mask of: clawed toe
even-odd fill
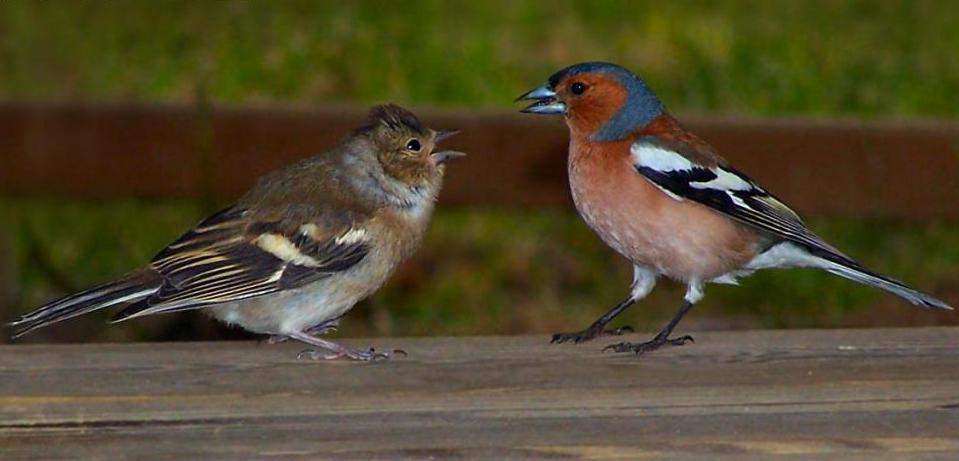
[[[408,353],[401,349],[394,349],[388,352],[377,352],[372,347],[367,351],[356,351],[357,356],[352,356],[350,357],[356,360],[369,361],[374,361],[389,360],[395,356],[400,355],[407,357]]]
[[[665,341],[671,345],[680,346],[685,344],[688,342],[693,343],[695,342],[694,338],[688,335],[686,335],[681,337],[672,339],[668,339]]]
[[[396,355],[409,355],[403,350],[397,349],[387,352],[378,352],[371,348],[367,350],[355,350],[333,342],[309,334],[304,332],[293,332],[287,336],[315,347],[316,348],[306,349],[297,354],[298,359],[308,358],[312,360],[330,360],[342,358],[346,358],[358,361],[376,361],[389,359]],[[333,322],[328,322],[320,326],[327,330],[336,326]]]
[[[632,346],[634,346],[634,343],[624,342],[619,342],[621,343],[612,344],[605,346],[602,350],[602,352],[612,351],[617,353],[629,351]]]
[[[638,355],[656,350],[664,346],[680,346],[690,342],[695,342],[692,336],[686,335],[681,337],[671,339],[663,337],[657,337],[650,341],[638,343],[623,342],[609,345],[603,348],[603,352],[610,351],[619,353],[626,352],[633,352]]]
[[[592,340],[599,337],[606,336],[617,336],[634,331],[630,326],[623,326],[618,328],[606,330],[592,327],[579,332],[571,333],[558,333],[553,335],[550,342],[554,344],[560,344],[569,342],[574,343],[580,343]]]
[[[580,333],[557,333],[552,336],[550,343],[555,344],[560,344],[568,342],[578,343],[585,340]]]

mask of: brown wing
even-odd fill
[[[215,304],[237,301],[299,287],[348,269],[362,260],[369,251],[369,242],[364,225],[365,221],[347,213],[313,213],[289,212],[276,219],[257,217],[250,211],[238,208],[229,208],[210,217],[163,250],[152,260],[151,267],[164,279],[161,287],[155,293],[120,312],[113,320],[118,321],[149,314],[195,309]],[[300,219],[305,214],[311,215],[311,219]]]

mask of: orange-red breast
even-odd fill
[[[660,275],[685,283],[687,288],[683,304],[673,319],[650,341],[642,343],[620,343],[609,346],[610,350],[642,353],[667,345],[680,345],[693,339],[688,336],[670,338],[671,331],[702,295],[706,282],[735,284],[737,279],[762,268],[816,267],[860,283],[884,289],[916,305],[930,308],[951,309],[946,303],[872,271],[832,247],[808,229],[796,213],[746,175],[733,168],[705,142],[680,126],[641,78],[616,64],[596,62],[572,65],[553,74],[545,84],[517,98],[536,101],[522,112],[564,115],[570,132],[568,170],[572,194],[578,212],[603,241],[634,264],[634,279],[629,296],[582,332],[554,334],[553,342],[583,342],[605,334],[620,334],[624,329],[606,330],[606,325],[625,309],[648,294]]]

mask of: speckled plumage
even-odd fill
[[[263,176],[252,189],[231,206],[205,220],[160,252],[150,265],[119,280],[45,305],[14,322],[20,335],[52,323],[120,303],[132,303],[114,317],[119,321],[152,314],[202,309],[221,321],[253,332],[300,340],[325,351],[317,356],[374,359],[385,354],[348,349],[317,337],[314,332],[328,331],[354,304],[378,290],[400,263],[414,252],[423,237],[441,186],[446,160],[463,155],[454,151],[434,152],[435,143],[450,135],[424,127],[412,113],[395,105],[374,107],[366,124],[353,132],[335,148]]]

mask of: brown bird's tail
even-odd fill
[[[147,270],[133,273],[115,281],[111,282],[56,300],[22,316],[9,324],[15,328],[14,339],[37,329],[61,321],[121,303],[137,301],[157,291],[160,285],[160,279],[153,271]]]

